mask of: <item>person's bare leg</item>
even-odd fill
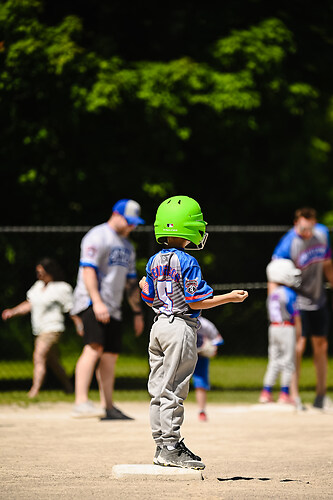
[[[47,364],[51,369],[63,386],[66,392],[71,393],[73,392],[73,388],[72,384],[63,367],[60,362],[58,349],[57,345],[52,345],[47,357]]]
[[[96,379],[98,384],[100,399],[100,403],[102,408],[105,408],[106,406],[105,399],[101,377],[99,368],[100,360],[95,371]]]
[[[196,388],[195,391],[195,395],[199,411],[205,411],[207,399],[207,392],[205,389],[201,388]]]
[[[327,384],[327,368],[328,358],[327,360],[328,342],[326,337],[311,336],[311,339],[313,351],[313,357],[316,373],[316,394],[320,396],[325,396],[326,392]]]
[[[28,398],[33,398],[37,396],[44,380],[46,372],[46,361],[50,346],[45,342],[41,338],[37,337],[35,342],[35,346],[33,356],[33,366],[34,364],[33,372],[33,381],[32,386],[28,394]]]
[[[301,365],[302,359],[306,346],[306,337],[299,337],[296,342],[295,357],[295,371],[292,378],[290,386],[290,397],[294,400],[299,397],[299,384],[301,369]]]
[[[115,368],[117,360],[119,355],[114,353],[104,352],[101,357],[98,367],[96,370],[96,376],[99,386],[101,404],[103,408],[107,409],[111,409],[113,405],[113,394],[115,378]]]
[[[88,401],[88,395],[90,386],[93,376],[96,364],[103,352],[103,347],[99,344],[93,343],[85,345],[81,354],[77,362],[75,372],[75,404],[78,405],[84,403]]]

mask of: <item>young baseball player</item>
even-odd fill
[[[199,409],[199,420],[204,422],[207,421],[206,407],[207,397],[207,393],[210,389],[209,372],[210,359],[216,356],[219,345],[222,345],[224,341],[215,325],[205,317],[200,316],[199,324],[197,332],[197,346],[198,358],[193,375],[192,380],[193,386],[195,390],[196,401]]]
[[[310,207],[304,207],[296,210],[294,216],[294,227],[287,232],[280,240],[274,250],[272,259],[280,258],[289,259],[302,271],[302,283],[298,295],[298,299],[302,328],[302,333],[297,342],[296,353],[296,373],[298,379],[300,374],[301,359],[306,347],[306,344],[310,338],[316,375],[316,394],[313,406],[320,409],[328,409],[333,405],[327,394],[328,346],[328,338],[330,327],[330,318],[331,314],[325,286],[326,279],[333,288],[333,265],[329,229],[324,225],[318,223],[316,210]]]
[[[294,263],[288,259],[275,259],[269,263],[266,269],[267,278],[270,283],[270,287],[267,300],[267,306],[268,316],[270,323],[268,332],[269,336],[269,341],[268,354],[269,360],[266,372],[264,378],[264,385],[259,400],[262,403],[268,403],[273,402],[272,391],[279,373],[281,377],[280,384],[281,385],[278,403],[295,404],[289,393],[291,383],[295,368],[296,325],[300,328],[300,319],[299,312],[296,305],[297,295],[294,289],[298,289],[301,284],[301,271],[295,267]]]
[[[140,283],[142,299],[152,307],[156,315],[150,334],[149,353],[150,373],[148,383],[148,390],[151,396],[150,411],[150,421],[153,438],[156,444],[156,450],[153,462],[159,465],[198,469],[206,467],[200,457],[191,452],[180,438],[180,430],[184,417],[184,408],[183,403],[188,394],[190,380],[197,362],[196,331],[201,310],[232,302],[243,302],[249,294],[245,291],[239,289],[223,295],[214,296],[212,288],[203,280],[200,267],[196,259],[185,252],[185,248],[198,250],[203,248],[207,237],[206,226],[199,204],[194,200],[186,196],[174,196],[162,202],[157,211],[154,227],[157,243],[166,243],[167,247],[151,257],[146,265],[146,276],[141,279]]]

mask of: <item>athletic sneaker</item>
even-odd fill
[[[160,465],[157,459],[158,459],[158,457],[162,449],[162,447],[158,445],[156,447],[155,455],[153,459],[153,464],[158,465]]]
[[[324,398],[324,409],[326,410],[330,409],[331,411],[333,408],[333,403],[330,397],[326,396]]]
[[[111,409],[107,409],[106,408],[104,416],[99,419],[103,421],[108,420],[134,420],[133,418],[126,415],[117,408],[114,405]]]
[[[189,468],[193,469],[200,470],[205,468],[205,464],[202,462],[200,457],[192,453],[185,445],[183,439],[177,443],[174,449],[168,450],[167,446],[164,446],[156,459],[159,465],[166,466],[185,468]]]
[[[321,396],[317,395],[313,404],[313,407],[325,410],[331,409],[333,408],[333,404],[331,399],[327,396]]]
[[[203,411],[200,411],[198,417],[200,421],[207,421],[207,416],[205,412],[206,411],[201,410]]]
[[[88,401],[74,406],[72,411],[71,416],[75,418],[82,418],[101,417],[105,412],[106,411],[101,408],[95,407],[93,403],[90,401]]]
[[[259,400],[260,403],[271,403],[274,401],[273,398],[272,393],[264,389],[263,389],[260,395]]]
[[[290,395],[285,393],[286,392],[280,392],[278,400],[278,403],[282,404],[286,404],[295,405],[295,403],[293,399]]]
[[[294,402],[295,406],[298,411],[305,411],[307,410],[306,406],[302,403],[301,399],[298,395],[298,397],[295,397]]]

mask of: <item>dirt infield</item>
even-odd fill
[[[61,403],[33,405],[23,408],[12,406],[0,406],[0,498],[9,499],[107,499],[220,499],[289,498],[324,499],[333,497],[333,414],[309,409],[301,414],[282,407],[209,405],[209,422],[198,422],[195,404],[187,404],[185,421],[182,431],[187,446],[201,456],[206,465],[203,475],[204,480],[150,479],[113,479],[112,468],[114,464],[148,464],[152,461],[154,446],[150,434],[147,403],[124,403],[119,405],[123,411],[134,417],[134,421],[110,421],[102,422],[97,419],[76,420],[70,417],[71,405]]]

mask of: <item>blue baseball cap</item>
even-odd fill
[[[133,225],[145,224],[145,221],[140,217],[141,209],[140,205],[136,201],[129,199],[121,199],[115,203],[112,210],[117,213],[125,217],[128,224]]]

